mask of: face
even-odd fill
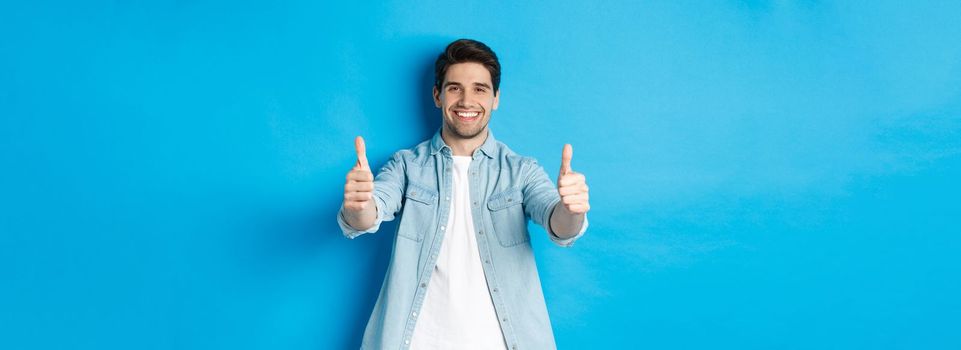
[[[435,87],[433,91],[435,105],[442,110],[443,120],[443,127],[451,136],[467,139],[475,137],[486,131],[492,111],[496,110],[499,102],[499,94],[494,92],[490,73],[482,64],[471,62],[450,65],[448,69],[440,90]]]

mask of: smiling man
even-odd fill
[[[362,349],[547,349],[556,347],[535,264],[527,228],[528,219],[544,226],[551,241],[567,248],[587,230],[588,190],[584,176],[571,170],[572,146],[565,144],[556,187],[535,159],[518,155],[494,138],[487,124],[499,104],[500,64],[492,49],[478,41],[463,39],[452,42],[436,60],[433,98],[442,115],[442,128],[430,139],[414,147],[396,152],[375,178],[367,163],[364,139],[356,137],[357,163],[347,176],[338,222],[347,238],[377,231],[381,223],[401,214],[389,269],[365,332]]]

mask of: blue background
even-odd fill
[[[429,137],[440,123],[430,99],[433,60],[447,43],[462,36],[483,40],[498,52],[504,66],[501,103],[491,122],[495,135],[519,153],[537,157],[553,177],[564,142],[574,144],[573,169],[587,175],[592,197],[591,230],[573,249],[555,248],[538,228],[533,241],[558,344],[561,348],[738,349],[961,349],[961,184],[961,2],[747,1],[618,3],[562,2],[546,5],[480,1],[329,5],[305,1],[280,4],[226,1],[172,2],[4,2],[0,7],[0,349],[356,349],[385,272],[395,225],[357,240],[343,239],[335,221],[345,174],[355,162],[352,137],[365,135],[372,167],[379,167],[392,153]]]

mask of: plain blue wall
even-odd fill
[[[395,225],[358,240],[344,240],[335,223],[345,173],[354,164],[352,137],[365,135],[372,166],[378,167],[396,150],[412,146],[436,130],[440,119],[430,100],[431,61],[447,42],[464,36],[485,41],[497,51],[504,67],[501,104],[491,123],[497,137],[522,154],[537,157],[553,176],[563,143],[574,144],[573,168],[586,174],[592,191],[591,230],[572,250],[553,247],[538,228],[533,243],[560,348],[739,349],[961,349],[961,71],[961,2],[745,1],[621,3],[563,2],[545,5],[481,1],[326,6],[307,1],[278,5],[228,1],[128,3],[4,2],[0,7],[0,349],[356,349],[385,272]]]

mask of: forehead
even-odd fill
[[[490,85],[492,81],[490,73],[485,66],[479,63],[471,62],[452,64],[448,68],[445,77],[445,82],[455,82],[465,84],[484,83]]]

